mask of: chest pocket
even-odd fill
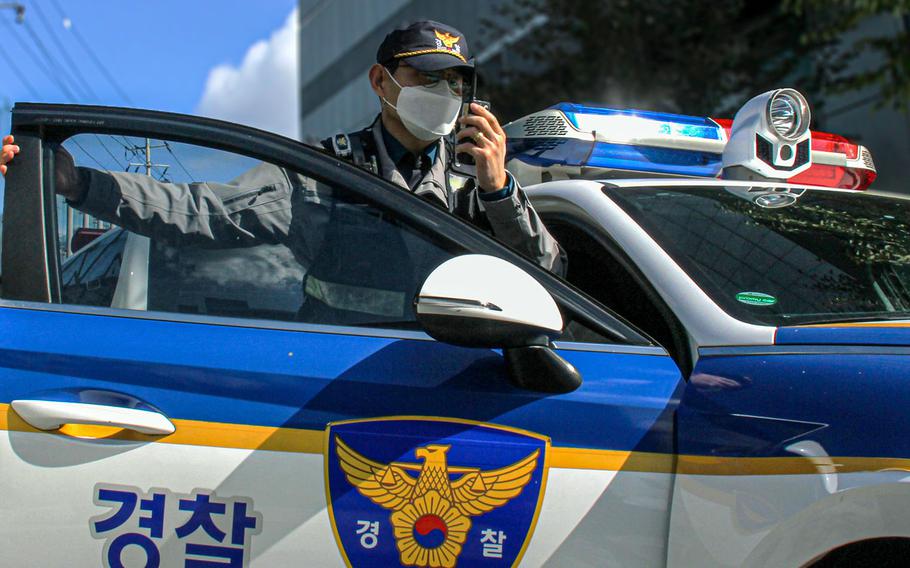
[[[268,210],[276,208],[276,202],[287,201],[290,195],[290,190],[287,183],[280,182],[272,183],[256,188],[243,190],[223,198],[222,202],[226,212],[230,214],[236,213],[248,209],[255,209],[260,212],[265,208]]]

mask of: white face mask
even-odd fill
[[[396,107],[383,97],[382,100],[392,108],[396,110],[403,124],[412,135],[423,141],[433,141],[452,132],[462,105],[461,97],[452,94],[445,81],[441,81],[433,87],[417,86],[401,86],[389,72],[389,76],[400,89]]]

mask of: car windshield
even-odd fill
[[[736,318],[753,323],[779,325],[910,318],[910,200],[859,193],[780,188],[716,187],[608,188],[604,190],[659,243],[714,301]]]

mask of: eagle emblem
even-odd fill
[[[538,439],[529,444],[516,444],[511,438],[502,456],[507,463],[493,461],[481,452],[474,464],[466,460],[466,447],[478,448],[476,431],[502,438],[511,433],[498,431],[489,426],[476,425],[473,444],[460,444],[447,435],[442,442],[435,431],[425,442],[411,445],[409,449],[397,448],[390,454],[400,459],[375,459],[379,444],[374,434],[363,438],[362,426],[373,422],[360,422],[361,430],[330,432],[328,451],[334,454],[328,479],[331,484],[334,471],[335,487],[330,490],[330,507],[339,542],[347,549],[346,559],[351,564],[383,562],[380,556],[360,556],[360,562],[353,562],[355,555],[365,552],[379,553],[377,542],[386,544],[386,562],[395,560],[405,566],[434,568],[453,567],[461,560],[473,565],[488,558],[518,560],[524,548],[522,544],[533,526],[543,484],[543,453],[547,445]],[[347,547],[339,531],[339,500],[346,500],[345,513],[358,513],[347,522],[353,527],[375,525],[375,531],[369,542],[353,540]],[[505,554],[501,540],[498,548],[490,548],[481,537],[493,533],[508,535],[511,554]],[[449,463],[452,453],[458,454],[456,465]],[[353,499],[351,493],[354,489],[362,500]],[[421,420],[407,419],[403,422],[420,424]],[[429,423],[438,431],[440,422]],[[495,453],[495,446],[489,446],[489,453]],[[464,423],[451,422],[456,425],[464,429]],[[375,517],[383,509],[385,516]],[[493,549],[497,554],[487,555]]]
[[[435,35],[438,40],[444,44],[447,49],[453,49],[455,45],[460,40],[460,36],[456,36],[451,34],[447,32],[441,32],[437,30],[434,30]]]

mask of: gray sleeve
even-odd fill
[[[140,174],[104,172],[86,168],[78,168],[87,192],[81,202],[71,204],[79,210],[133,232],[176,245],[195,244],[233,247],[282,242],[290,230],[292,181],[284,170],[263,162],[229,183],[165,183]]]
[[[510,196],[494,201],[481,201],[494,235],[497,239],[529,257],[551,272],[564,276],[567,265],[565,254],[558,243],[549,232],[533,208],[517,181],[513,178],[514,188]]]

